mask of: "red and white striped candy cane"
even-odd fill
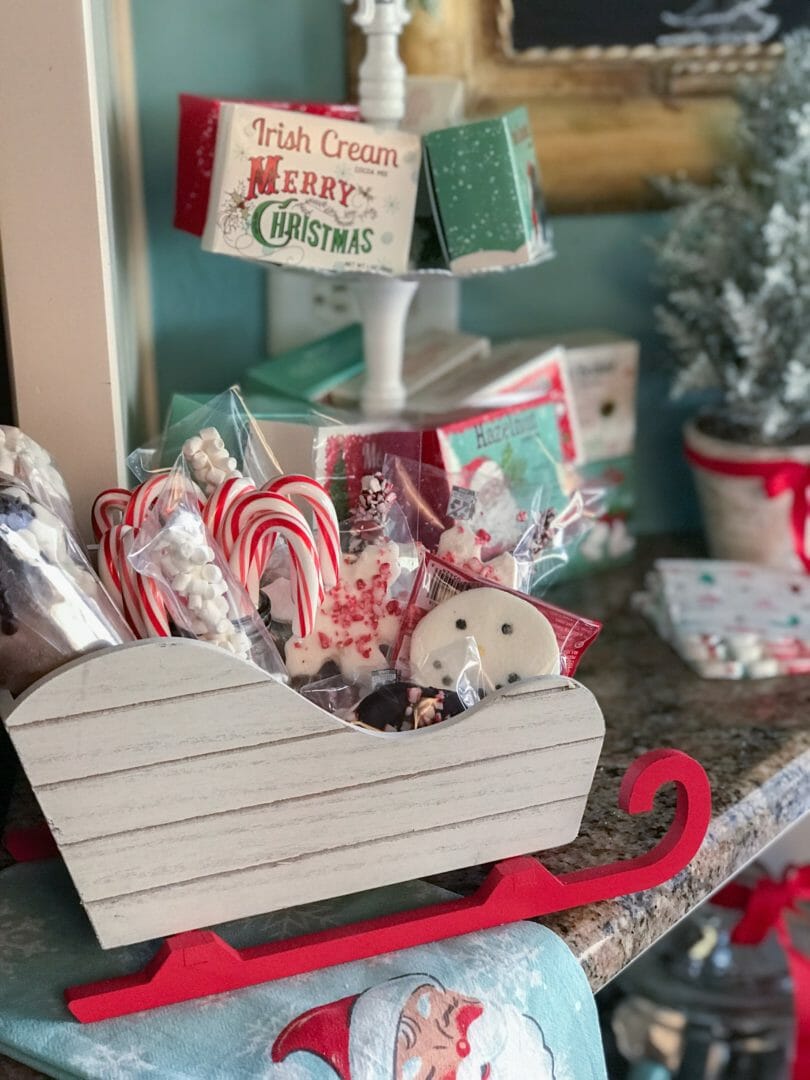
[[[267,528],[251,533],[251,525],[268,517],[281,526],[285,526],[293,530],[302,537],[309,550],[317,555],[315,541],[307,522],[302,517],[287,513],[283,508],[277,511],[268,511],[264,514],[255,514],[247,519],[245,526],[231,546],[231,559],[238,575],[254,602],[258,602],[262,575],[278,538],[284,534],[276,530]],[[317,559],[316,569],[320,576],[320,563]],[[322,596],[322,579],[318,587]],[[290,550],[290,561],[294,563],[293,554]],[[250,542],[242,539],[250,536]]]
[[[92,526],[96,541],[99,542],[104,534],[114,525],[122,521],[131,497],[131,493],[128,489],[118,488],[112,488],[101,492],[94,501],[91,514]]]
[[[227,558],[230,558],[237,539],[255,517],[267,514],[275,514],[284,515],[312,534],[308,524],[302,513],[289,499],[280,495],[255,490],[251,492],[246,492],[234,499],[224,517],[220,531],[221,537],[220,544]]]
[[[120,524],[112,527],[102,537],[99,555],[99,572],[104,585],[118,604],[136,636],[140,638],[170,636],[169,619],[157,582],[139,574],[129,560],[138,534],[132,527]]]
[[[287,515],[269,513],[253,517],[236,540],[231,557],[231,567],[250,593],[252,602],[258,604],[261,571],[268,555],[268,541],[271,545],[281,535],[287,542],[291,560],[291,586],[294,603],[293,633],[300,637],[307,637],[313,630],[319,605],[324,595],[320,564],[316,545],[311,531],[306,523],[302,526]]]
[[[170,473],[166,473],[151,477],[138,486],[132,493],[124,518],[124,523],[137,529],[142,526],[150,510],[167,489],[178,483],[176,476]],[[191,490],[199,508],[203,509],[204,501],[196,485],[192,483]]]
[[[102,583],[117,607],[126,618],[126,613],[119,569],[121,555],[120,550],[120,524],[110,526],[101,536],[99,541],[98,564],[98,572]]]
[[[239,478],[233,477],[223,482],[208,499],[203,510],[203,522],[216,543],[225,550],[225,545],[223,541],[223,529],[228,514],[234,505],[235,501],[243,496],[256,490],[252,481],[246,478]]]
[[[324,584],[329,589],[337,583],[340,571],[341,557],[339,524],[332,499],[322,485],[310,477],[300,474],[291,474],[279,478],[265,485],[263,491],[281,495],[291,500],[296,497],[303,499],[311,508],[318,530],[316,539]]]

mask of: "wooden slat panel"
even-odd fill
[[[178,639],[138,642],[81,658],[66,665],[37,683],[21,697],[7,722],[8,727],[18,727],[28,723],[80,714],[91,710],[120,708],[149,701],[159,702],[175,697],[267,681],[268,677],[262,671],[231,656],[215,646]]]
[[[245,746],[335,731],[335,721],[299,695],[267,679],[253,685],[123,709],[9,728],[10,734],[30,781],[35,786],[181,759]],[[92,812],[91,805],[81,810]]]
[[[576,837],[587,797],[494,816],[488,819],[436,829],[426,834],[401,834],[391,838],[336,851],[305,856],[292,862],[258,867],[85,905],[103,948],[111,948],[193,928],[280,909],[452,869],[567,844]]]
[[[509,752],[515,754],[565,743],[575,730],[578,739],[601,736],[604,725],[598,708],[586,690],[568,684],[564,689],[522,694],[519,705],[503,702],[497,703],[497,722],[487,702],[462,717],[409,736],[380,738],[359,729],[348,729],[325,717],[327,732],[312,739],[241,749],[38,788],[38,798],[61,844],[292,798],[429,770],[463,764]],[[237,691],[227,703],[227,716],[242,718],[246,697],[255,696],[253,691]],[[114,763],[105,746],[91,764],[97,767]],[[291,733],[302,728],[297,721],[288,725]],[[41,778],[43,762],[38,760],[35,772]],[[63,755],[71,748],[68,740],[60,748]],[[258,699],[265,721],[268,708]],[[195,729],[201,721],[193,710]],[[223,706],[214,700],[214,710]]]
[[[309,798],[299,799],[62,846],[71,873],[84,901],[90,901],[220,873],[386,837],[411,829],[424,830],[588,794],[602,739],[594,739],[443,770],[438,762],[434,771]],[[368,887],[364,879],[354,887]]]

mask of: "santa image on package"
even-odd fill
[[[271,1055],[274,1066],[267,1075],[269,1080],[302,1080],[329,1076],[330,1080],[554,1080],[554,1062],[539,1025],[512,1005],[495,1005],[449,990],[430,975],[415,974],[397,977],[354,996],[311,1009],[288,1024],[273,1043]]]

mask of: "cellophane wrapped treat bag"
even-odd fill
[[[131,640],[131,634],[63,518],[51,510],[20,483],[0,480],[0,687],[17,696],[35,681],[83,653]]]
[[[416,682],[432,672],[434,677],[455,679],[454,665],[436,667],[434,653],[474,637],[480,653],[489,690],[497,690],[510,683],[545,674],[574,675],[584,653],[601,631],[600,623],[478,577],[434,555],[428,553],[416,578],[391,661],[393,667],[407,669]],[[468,594],[482,590],[481,596],[471,598]]]

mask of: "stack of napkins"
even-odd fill
[[[646,591],[634,597],[635,606],[649,618],[660,633],[698,674],[708,678],[759,678],[810,673],[810,577],[743,562],[681,559],[658,560],[649,576]]]

